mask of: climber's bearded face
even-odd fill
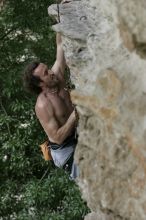
[[[40,86],[41,87],[55,88],[56,87],[59,85],[59,80],[56,74],[55,75],[53,71],[48,69],[47,65],[43,64],[45,63],[40,63],[36,69],[35,70],[33,74],[38,77],[39,77],[41,81]]]

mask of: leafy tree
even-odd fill
[[[81,220],[88,210],[81,198],[78,188],[74,182],[70,181],[67,174],[62,170],[58,169],[54,169],[50,162],[45,162],[41,156],[40,152],[39,145],[46,137],[35,116],[34,109],[35,98],[25,92],[22,83],[22,72],[26,64],[32,59],[37,59],[48,64],[48,67],[52,65],[55,58],[55,35],[51,28],[52,21],[48,16],[47,11],[47,7],[55,1],[51,0],[38,0],[34,1],[26,0],[5,0],[4,5],[1,11],[0,24],[0,133],[1,131],[0,140],[1,147],[0,160],[0,181],[1,185],[0,190],[1,199],[0,204],[0,219],[10,219],[27,220],[31,219],[40,220]]]

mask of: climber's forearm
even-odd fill
[[[64,125],[57,130],[56,135],[56,142],[59,144],[63,143],[63,142],[71,133],[75,128],[76,122],[76,118],[74,110]]]
[[[64,73],[64,70],[66,66],[66,62],[63,49],[61,35],[60,33],[57,33],[56,36],[57,52],[56,57],[56,63],[58,67],[59,67],[61,72]]]
[[[58,32],[56,35],[56,45],[59,46],[63,46],[61,45],[62,43],[61,34]]]

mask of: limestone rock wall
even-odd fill
[[[71,76],[76,88],[72,93],[72,99],[78,106],[78,110],[80,114],[79,129],[79,141],[75,156],[76,161],[79,165],[80,171],[80,175],[78,181],[83,197],[92,211],[85,219],[88,220],[146,220],[146,62],[145,58],[146,52],[145,48],[146,42],[146,0],[89,0],[76,0],[59,6],[60,23],[53,26],[54,30],[63,33],[63,42],[67,63],[71,71]],[[57,17],[57,5],[51,5],[48,10],[50,15]]]

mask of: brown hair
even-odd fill
[[[33,73],[35,69],[39,66],[40,62],[38,61],[34,61],[32,62],[28,65],[26,67],[24,71],[23,80],[24,87],[27,88],[25,89],[31,93],[35,94],[39,94],[42,90],[39,85],[42,80],[37,76],[34,76]]]

